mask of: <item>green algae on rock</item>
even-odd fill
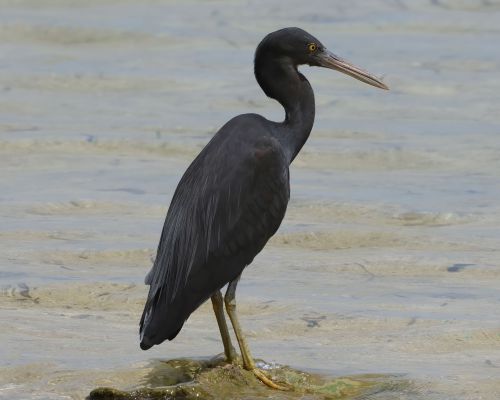
[[[155,361],[151,369],[144,378],[143,382],[128,391],[105,387],[94,389],[90,394],[87,400],[126,400],[183,399],[187,400],[196,399],[267,399],[272,394],[272,398],[285,400],[304,398],[313,400],[326,399],[353,399],[363,395],[386,390],[390,385],[390,379],[386,376],[368,376],[329,378],[319,375],[307,373],[284,366],[274,366],[261,361],[257,364],[270,375],[274,381],[286,384],[290,391],[278,391],[271,389],[264,385],[250,372],[245,370],[239,365],[227,364],[221,358],[209,360],[199,360],[181,359],[165,361]]]

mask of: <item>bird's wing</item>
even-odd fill
[[[206,264],[210,257],[230,257],[236,253],[246,251],[250,255],[245,265],[248,265],[278,228],[284,216],[289,197],[289,180],[288,163],[279,143],[274,139],[269,137],[247,141],[223,140],[214,138],[190,166],[182,178],[174,194],[164,225],[155,261],[152,269],[146,278],[146,283],[151,285],[149,300],[160,290],[167,292],[161,297],[169,303],[186,284],[190,275]]]

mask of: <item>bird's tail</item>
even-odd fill
[[[182,328],[185,320],[182,316],[180,307],[176,307],[176,303],[167,303],[164,291],[159,288],[150,287],[150,292],[140,322],[140,346],[142,350],[146,350],[157,344],[159,344],[166,340],[170,340],[174,339]]]

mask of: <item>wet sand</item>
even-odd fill
[[[0,183],[0,398],[81,399],[101,385],[130,391],[139,386],[156,361],[180,358],[207,359],[222,351],[216,323],[208,303],[191,316],[176,340],[143,352],[138,347],[138,322],[147,291],[142,281],[150,267],[170,198],[184,169],[213,134],[229,117],[252,110],[277,121],[284,117],[279,107],[261,93],[253,77],[252,59],[255,46],[265,33],[283,26],[300,26],[316,35],[335,52],[383,76],[392,91],[384,93],[330,71],[302,67],[316,92],[317,118],[311,137],[291,169],[292,197],[284,223],[270,243],[245,272],[238,291],[241,320],[255,357],[330,377],[376,374],[409,382],[407,387],[363,397],[369,399],[498,399],[500,395],[500,116],[499,2],[492,1],[422,1],[326,2],[185,2],[148,0],[141,2],[0,0]]]

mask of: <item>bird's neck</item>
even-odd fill
[[[297,69],[297,67],[287,60],[262,57],[256,57],[255,64],[255,74],[258,82],[261,87],[268,96],[276,100],[284,107],[286,114],[285,120],[279,125],[278,134],[278,140],[282,143],[291,163],[307,140],[313,127],[315,111],[314,93],[308,81]]]

